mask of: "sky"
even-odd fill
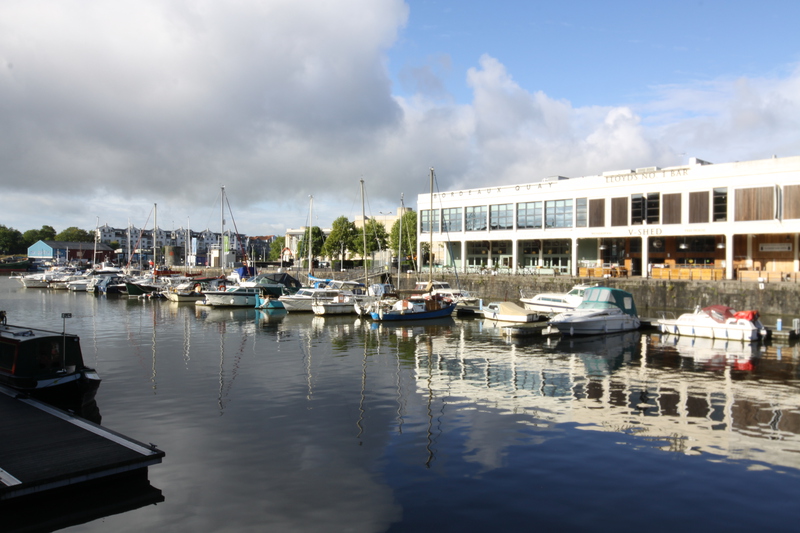
[[[416,208],[417,194],[429,192],[429,168],[435,168],[437,190],[535,182],[552,175],[580,177],[618,169],[686,164],[691,156],[718,163],[800,155],[800,3],[793,0],[552,1],[394,0],[3,0],[0,4],[0,224],[23,232],[50,224],[58,231],[74,226],[91,231],[96,225],[152,227],[154,215],[163,228],[221,229],[220,190],[225,186],[227,227],[249,235],[279,235],[307,224],[313,195],[312,224],[327,228],[340,215],[353,220],[361,214],[360,180],[364,181],[366,216],[396,212],[402,196],[406,207]]]

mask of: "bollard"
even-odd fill
[[[778,317],[776,325],[776,330],[778,331],[782,331],[782,319]]]

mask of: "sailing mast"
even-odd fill
[[[153,265],[152,272],[154,276],[157,265],[157,236],[158,232],[157,219],[157,203],[154,203],[154,220],[153,243]]]
[[[363,245],[363,257],[365,280],[364,279],[365,286],[369,286],[369,281],[367,263],[366,257],[367,253],[366,226],[366,222],[364,206],[364,180],[360,179],[361,188],[362,225]]]
[[[432,285],[433,253],[433,201],[434,179],[434,169],[432,166],[430,169],[430,209],[428,218],[429,220],[429,233],[430,237],[429,254],[429,290],[432,291],[433,283]]]
[[[402,250],[403,228],[403,216],[405,211],[404,204],[404,193],[401,193],[401,200],[400,221],[399,228],[398,251],[398,287],[399,285],[401,276]]]
[[[225,199],[225,187],[224,184],[221,188],[221,210],[220,214],[221,220],[221,230],[219,242],[219,257],[221,272],[224,275],[225,270],[223,254],[223,248],[225,225],[224,211]]]
[[[308,236],[308,240],[307,244],[308,248],[308,267],[310,275],[314,277],[313,265],[312,240],[313,202],[313,195],[308,196],[310,200],[309,209],[309,217]]]

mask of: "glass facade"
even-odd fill
[[[510,230],[514,229],[513,223],[514,217],[513,204],[502,204],[498,205],[490,205],[490,226],[491,230]]]

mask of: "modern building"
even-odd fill
[[[702,279],[739,279],[743,277],[796,280],[799,269],[798,238],[800,231],[800,157],[774,158],[766,160],[713,164],[693,157],[687,165],[664,168],[653,167],[610,171],[598,175],[575,178],[557,176],[517,185],[502,185],[418,195],[418,256],[432,240],[433,265],[453,266],[460,272],[489,268],[512,272],[544,270],[573,275],[592,275],[599,269],[607,275],[649,275],[653,277],[692,279],[703,273]]]

